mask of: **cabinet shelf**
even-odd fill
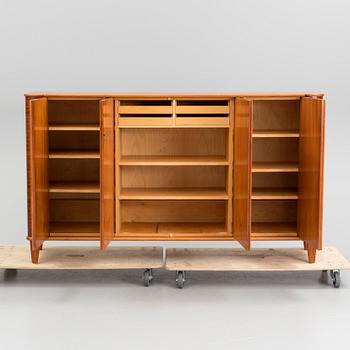
[[[253,138],[298,138],[299,136],[299,131],[297,130],[254,130],[253,133]]]
[[[299,171],[298,167],[298,163],[292,162],[254,162],[252,166],[252,172],[255,173],[277,172],[297,172]]]
[[[299,239],[297,231],[297,227],[295,223],[252,223],[251,230],[251,239],[254,240],[297,240]]]
[[[99,131],[100,129],[99,125],[97,124],[51,124],[53,125],[49,125],[49,131]]]
[[[135,235],[151,234],[168,235],[170,236],[178,234],[206,234],[210,235],[219,234],[226,236],[229,234],[224,223],[217,223],[197,222],[193,223],[173,222],[132,222],[128,223],[122,223],[119,233],[132,236]]]
[[[99,223],[91,222],[51,222],[49,230],[49,239],[54,240],[87,240],[91,239],[92,240],[99,239],[99,231],[100,233]]]
[[[224,189],[218,188],[211,189],[205,188],[125,188],[121,189],[120,198],[122,200],[228,200],[228,195]]]
[[[52,193],[98,193],[100,192],[99,183],[97,182],[52,182],[51,184],[50,182],[49,192]]]
[[[253,188],[252,195],[251,199],[256,200],[293,200],[298,199],[297,189],[289,188],[285,188],[281,189],[277,188]]]
[[[142,166],[180,166],[207,165],[218,166],[222,165],[224,166],[229,164],[228,160],[223,156],[122,156],[119,162],[120,165],[127,166],[131,166],[135,165]]]
[[[81,150],[77,151],[64,150],[60,151],[50,151],[49,155],[49,159],[99,159],[100,155],[98,151],[85,151]]]

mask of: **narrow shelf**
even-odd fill
[[[254,173],[275,172],[297,172],[299,171],[298,167],[298,163],[284,162],[254,162],[252,166],[252,172]]]
[[[252,195],[251,199],[256,200],[291,200],[298,199],[297,189],[291,188],[281,188],[283,189],[275,188],[253,188]]]
[[[122,156],[119,162],[120,165],[129,166],[135,165],[142,166],[159,166],[164,165],[173,166],[210,165],[217,166],[224,165],[228,165],[229,163],[225,156]]]
[[[97,124],[52,124],[54,125],[49,125],[49,131],[99,131],[100,129],[99,125]]]
[[[81,150],[77,151],[63,150],[61,151],[51,151],[49,154],[49,159],[99,159],[100,155],[98,151],[85,151]]]
[[[209,188],[122,188],[120,194],[120,199],[123,200],[228,200],[228,195],[224,189],[220,188],[207,189]]]
[[[51,184],[50,182],[49,192],[52,193],[98,193],[100,192],[99,183],[91,182],[52,182]]]
[[[205,223],[201,222],[191,223],[180,223],[176,222],[171,223],[163,222],[159,223],[137,222],[127,223],[123,222],[121,226],[120,233],[123,234],[135,235],[140,234],[156,234],[165,235],[188,234],[194,234],[198,233],[205,234],[222,234],[227,235],[226,227],[224,223]]]
[[[297,231],[297,227],[295,223],[252,223],[251,232],[251,240],[291,240],[295,239],[295,240],[299,239]]]
[[[83,222],[51,222],[50,225],[49,232],[50,238],[67,238],[90,237],[92,238],[99,237],[100,228],[99,227],[99,223]]]
[[[253,130],[253,138],[298,138],[299,136],[299,131],[297,130]]]

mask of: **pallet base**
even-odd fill
[[[308,263],[307,251],[298,248],[278,249],[254,249],[250,251],[245,251],[241,249],[183,249],[175,248],[167,249],[165,267],[167,270],[180,271],[313,271],[350,269],[350,263],[340,253],[335,247],[326,247],[321,251],[317,251],[316,263]]]
[[[111,247],[106,250],[101,251],[95,247],[45,247],[40,253],[39,264],[32,264],[29,247],[17,246],[0,246],[0,269],[31,269],[40,270],[63,269],[145,269],[154,269],[163,267],[163,248],[159,247]]]

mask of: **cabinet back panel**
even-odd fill
[[[218,222],[225,223],[225,218],[226,205],[225,201],[154,201],[150,200],[144,201],[137,200],[133,201],[121,201],[121,218],[122,222]]]
[[[74,182],[74,181],[81,182],[79,181],[98,182],[99,180],[99,159],[49,159],[49,181],[65,181]]]
[[[298,188],[298,173],[253,173],[252,180],[253,188]]]
[[[134,166],[124,166],[121,171],[121,184],[123,188],[163,188],[168,187],[173,188],[180,187],[184,188],[197,187],[217,187],[225,188],[226,183],[226,167],[222,166],[210,166],[208,167],[202,166],[144,166],[140,167]]]
[[[171,129],[139,128],[141,129],[121,129],[121,153],[124,157],[126,155],[149,156],[199,156],[224,156],[226,153],[226,140],[227,130],[218,128],[198,129],[175,128]]]
[[[253,162],[297,162],[299,157],[298,149],[298,145],[299,139],[290,138],[261,138],[259,139],[253,139]]]
[[[261,101],[254,101],[253,112],[253,129],[258,130],[295,130],[299,129],[300,104],[300,100],[263,100]]]
[[[49,131],[49,147],[51,151],[58,150],[86,150],[99,151],[99,132],[83,131]]]
[[[285,200],[283,201],[252,201],[252,222],[257,222],[261,223],[266,222],[297,222],[297,200]]]
[[[50,221],[53,222],[99,222],[99,200],[92,200],[64,199],[50,199]]]
[[[99,101],[91,100],[49,100],[48,105],[48,116],[50,125],[57,124],[99,124]]]

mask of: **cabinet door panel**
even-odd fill
[[[114,237],[115,217],[115,200],[114,195],[115,191],[114,156],[114,99],[105,99],[100,101],[100,217],[101,249],[105,249],[113,238]]]
[[[313,247],[322,248],[322,227],[323,193],[323,165],[324,143],[324,129],[325,101],[321,99],[308,97],[301,98],[300,123],[299,164],[299,181],[298,224],[298,231],[301,238],[306,242],[309,247]]]
[[[30,101],[30,121],[29,125],[30,129],[29,135],[30,149],[30,167],[31,171],[30,176],[30,206],[32,246],[33,251],[39,249],[43,241],[49,237],[49,192],[48,169],[48,105],[47,98],[38,98]]]
[[[251,173],[252,143],[251,139],[252,125],[252,118],[253,102],[245,99],[237,98],[235,102],[234,143],[234,175],[233,198],[233,234],[235,239],[246,249],[250,249],[251,214]]]

